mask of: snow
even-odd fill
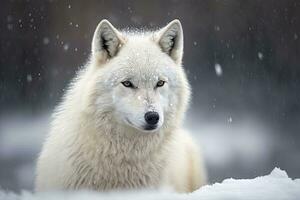
[[[298,38],[298,36],[296,32],[294,35],[294,40],[297,40]]]
[[[50,120],[50,115],[48,112],[34,116],[30,116],[27,112],[23,111],[23,114],[8,114],[4,117],[0,115],[0,158],[6,158],[22,156],[24,158],[25,155],[37,154],[40,150],[42,146],[42,143],[49,128]]]
[[[67,44],[66,43],[63,47],[66,52],[69,48],[69,45]]]
[[[13,31],[13,24],[8,24],[7,27],[7,29],[11,31],[12,29]]]
[[[220,64],[216,63],[215,66],[215,71],[217,76],[222,76],[223,72],[222,68]]]
[[[45,45],[49,44],[50,40],[48,37],[44,37],[43,40],[43,44]]]
[[[263,53],[259,52],[258,53],[258,58],[261,60],[263,60],[263,56],[264,57]]]
[[[227,120],[228,123],[232,123],[232,120],[233,122],[231,115]]]
[[[256,199],[265,200],[298,200],[300,197],[300,179],[293,180],[289,178],[286,172],[278,168],[276,168],[268,175],[251,179],[234,179],[230,178],[225,180],[221,183],[217,183],[205,186],[194,192],[189,194],[180,194],[166,190],[156,191],[157,190],[134,191],[119,191],[106,193],[87,191],[65,192],[54,192],[36,193],[36,194],[26,191],[24,191],[20,194],[4,191],[0,191],[0,200],[38,200],[40,199],[45,200],[60,199],[69,200],[67,199],[78,200],[84,199],[89,200],[96,200],[100,199],[111,200],[132,199],[155,200],[163,199],[165,200],[194,199],[217,200],[221,199],[240,200],[258,200]]]
[[[27,78],[26,76],[27,82],[31,82],[32,80],[32,75],[31,74],[27,74]]]

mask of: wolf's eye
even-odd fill
[[[165,81],[161,80],[159,80],[156,85],[156,87],[162,87],[165,83]]]
[[[126,87],[134,88],[132,87],[134,87],[132,83],[129,81],[122,81],[124,82],[120,82]]]

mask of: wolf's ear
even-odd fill
[[[102,20],[98,25],[94,33],[93,39],[92,42],[92,53],[93,55],[97,55],[98,59],[102,62],[105,62],[106,60],[115,56],[120,48],[124,42],[122,38],[121,33],[115,28],[114,28],[108,20]]]
[[[182,60],[183,50],[183,34],[182,27],[180,21],[177,19],[171,22],[165,27],[161,29],[158,33],[158,37],[157,41],[163,52],[167,53],[177,64],[180,64]]]

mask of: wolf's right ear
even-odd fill
[[[92,42],[92,53],[94,57],[95,55],[100,62],[104,62],[108,59],[114,57],[117,53],[119,49],[122,45],[124,43],[124,39],[122,37],[121,33],[114,27],[112,25],[109,21],[104,19],[98,25],[94,33],[93,39]]]
[[[164,52],[170,56],[177,64],[181,64],[182,60],[183,50],[183,34],[182,27],[180,21],[177,19],[171,22],[165,27],[158,31],[158,35],[156,39],[163,52]]]

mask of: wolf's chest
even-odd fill
[[[150,159],[134,161],[120,160],[117,163],[115,159],[107,158],[102,158],[102,159],[89,163],[85,163],[86,165],[85,167],[83,162],[81,165],[74,166],[75,168],[72,180],[67,184],[68,188],[75,189],[92,189],[97,190],[124,189],[130,189],[148,187],[146,188],[157,187],[161,184],[164,165],[163,161]]]

